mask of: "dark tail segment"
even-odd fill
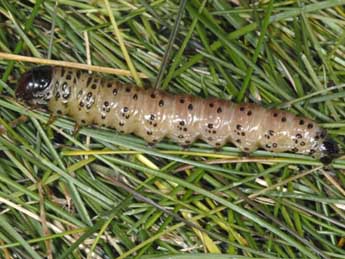
[[[331,163],[334,159],[341,156],[339,147],[337,143],[333,140],[331,138],[328,138],[323,142],[322,147],[322,151],[325,156],[324,156],[319,160],[323,163],[326,164],[326,165]]]

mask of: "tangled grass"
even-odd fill
[[[216,152],[206,144],[197,141],[187,151],[166,140],[151,149],[136,136],[125,136],[103,128],[82,128],[77,135],[72,135],[73,123],[67,118],[60,118],[48,126],[49,114],[36,110],[29,110],[12,98],[16,81],[21,73],[38,63],[48,63],[52,60],[71,62],[78,67],[88,64],[99,66],[98,71],[115,73],[120,80],[140,85],[151,84],[171,92],[204,96],[214,96],[239,102],[255,102],[270,107],[278,107],[317,120],[344,149],[345,127],[344,91],[345,65],[345,0],[305,1],[276,1],[198,0],[182,1],[152,0],[77,0],[1,0],[0,5],[0,70],[1,76],[0,123],[6,131],[0,138],[0,258],[215,258],[221,259],[248,258],[345,258],[345,161],[340,158],[327,168],[311,157],[289,153],[274,154],[258,150],[249,158],[242,157],[239,150],[229,145]],[[33,63],[24,62],[28,56],[34,58]]]

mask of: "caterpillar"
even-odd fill
[[[320,159],[325,163],[329,163],[334,158],[339,156],[339,148],[335,141],[329,138],[326,133],[316,122],[304,117],[300,117],[286,111],[274,109],[267,109],[259,105],[250,103],[238,104],[230,101],[214,98],[203,99],[199,97],[187,95],[175,95],[156,89],[143,89],[130,84],[124,84],[116,80],[106,79],[97,75],[91,75],[84,71],[55,66],[41,66],[32,69],[23,74],[17,84],[15,93],[17,100],[25,102],[28,106],[42,107],[57,115],[66,115],[71,117],[80,125],[97,125],[112,128],[121,133],[127,134],[132,133],[142,138],[150,144],[156,143],[167,137],[182,146],[188,146],[199,138],[214,147],[219,148],[229,142],[236,146],[245,153],[250,153],[259,148],[269,151],[276,152],[290,151],[295,153],[308,154]]]

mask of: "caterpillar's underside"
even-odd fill
[[[229,101],[213,98],[204,99],[188,95],[174,95],[159,90],[149,89],[142,89],[130,84],[123,84],[115,80],[110,80],[78,70],[56,67],[44,67],[36,68],[24,74],[18,84],[16,92],[17,97],[23,99],[28,103],[45,106],[50,111],[56,114],[67,115],[71,117],[80,124],[88,125],[93,124],[113,128],[122,133],[133,133],[151,143],[157,143],[166,136],[181,145],[189,145],[197,139],[201,139],[215,147],[221,147],[229,141],[245,152],[251,152],[259,148],[275,152],[289,151],[306,154],[312,154],[318,157],[325,153],[338,153],[337,145],[326,138],[326,132],[310,119],[296,116],[286,111],[264,108],[255,104],[237,104]]]

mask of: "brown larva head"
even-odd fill
[[[47,66],[40,66],[33,69],[23,74],[17,83],[17,87],[15,93],[17,99],[31,105],[40,104],[46,104],[51,97],[52,93],[51,88],[52,75],[53,71],[53,67]]]
[[[320,159],[322,163],[326,164],[330,164],[333,160],[334,159],[340,156],[340,150],[338,144],[333,140],[329,138],[326,138],[323,142],[320,147],[320,149],[323,155],[324,156]]]

